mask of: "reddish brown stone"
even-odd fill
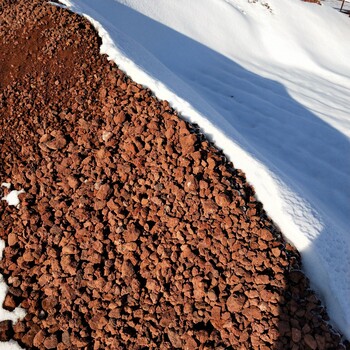
[[[44,340],[44,345],[45,349],[56,349],[58,344],[56,335],[52,335],[50,336]]]
[[[132,242],[136,241],[139,237],[140,235],[140,231],[138,229],[134,228],[130,228],[124,232],[124,238],[126,242]]]
[[[34,260],[34,258],[31,252],[25,252],[23,255],[23,260],[27,262],[30,262]]]
[[[17,305],[13,295],[12,295],[9,293],[8,293],[5,298],[4,302],[3,303],[3,308],[11,311],[15,309]]]
[[[194,151],[194,146],[197,140],[197,139],[196,135],[192,134],[191,134],[184,136],[180,137],[180,143],[184,154],[190,153]]]
[[[0,322],[0,341],[9,341],[11,338],[13,330],[12,329],[12,322],[7,320]]]
[[[186,178],[185,186],[184,186],[186,191],[197,191],[198,189],[198,182],[196,178],[192,175],[191,175]]]
[[[203,209],[206,214],[211,214],[216,212],[218,208],[216,204],[211,200],[204,200],[202,206],[203,204]]]
[[[114,118],[114,122],[118,124],[121,123],[123,123],[126,119],[124,111],[122,111],[118,113]]]
[[[106,200],[108,196],[112,193],[112,189],[109,184],[104,184],[100,186],[96,194],[96,198],[100,199],[101,200]]]
[[[180,336],[173,331],[171,330],[170,329],[167,333],[169,339],[171,343],[174,348],[182,348],[183,344],[181,339]]]
[[[58,137],[52,140],[45,143],[45,144],[49,149],[56,150],[60,150],[66,146],[67,142],[64,137],[60,136],[58,136]]]
[[[10,246],[14,246],[17,242],[18,241],[17,236],[15,233],[10,233],[8,236],[8,245]]]
[[[266,240],[264,241],[269,241],[273,240],[273,236],[271,232],[269,230],[265,229],[264,229],[260,231],[260,235],[261,239]]]
[[[52,296],[45,298],[42,302],[42,306],[43,310],[48,311],[49,311],[56,306],[58,302],[56,298]]]
[[[308,346],[313,350],[317,349],[317,343],[313,336],[311,334],[307,334],[304,336],[304,340],[307,346]]]
[[[68,184],[72,189],[76,189],[78,187],[79,183],[79,182],[76,178],[72,176],[68,176],[67,180]]]
[[[257,275],[255,279],[255,283],[260,284],[268,284],[270,280],[269,276],[265,275]]]
[[[244,299],[243,297],[239,297],[231,296],[227,299],[226,304],[228,311],[233,312],[239,312],[242,310],[244,303]]]
[[[43,331],[42,330],[40,331],[34,336],[33,341],[33,345],[37,347],[39,347],[43,345],[45,339],[45,335]]]
[[[263,317],[262,316],[261,312],[259,308],[255,306],[252,306],[248,308],[244,308],[242,311],[242,313],[248,320],[253,321],[254,319],[259,320]]]
[[[292,328],[292,339],[294,343],[299,344],[300,341],[302,337],[301,331],[300,330],[296,328]]]
[[[221,207],[227,207],[229,206],[231,202],[229,197],[223,193],[219,193],[215,198],[216,203]]]

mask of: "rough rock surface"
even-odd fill
[[[7,242],[0,268],[9,286],[9,294],[5,301],[8,310],[20,305],[27,310],[26,318],[12,326],[10,322],[0,322],[0,341],[12,337],[28,349],[311,349],[346,349],[339,336],[327,323],[326,311],[309,287],[309,282],[301,271],[301,262],[298,252],[283,240],[280,233],[254,196],[254,190],[246,181],[244,174],[225,159],[224,155],[202,136],[196,127],[182,120],[167,102],[157,100],[150,91],[135,83],[99,53],[99,39],[89,23],[78,16],[38,0],[0,0],[0,182],[11,182],[13,189],[24,189],[19,209],[0,201],[0,236]]]

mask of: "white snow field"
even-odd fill
[[[102,38],[101,51],[136,81],[152,89],[157,97],[168,100],[185,118],[198,124],[202,129],[225,153],[235,165],[243,170],[269,214],[279,226],[286,238],[294,244],[302,254],[304,268],[314,288],[326,305],[332,324],[350,340],[350,114],[350,19],[329,6],[321,6],[296,0],[95,0],[60,0],[72,10],[85,15],[94,25]]]

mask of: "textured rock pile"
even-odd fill
[[[292,246],[284,242],[279,231],[267,216],[243,173],[226,160],[224,155],[202,136],[196,127],[182,120],[167,102],[157,100],[150,91],[135,83],[99,53],[99,39],[89,23],[78,16],[40,1],[0,1],[0,147],[0,182],[11,182],[13,188],[0,190],[1,197],[12,189],[24,189],[19,208],[11,207],[4,201],[0,201],[0,236],[7,242],[0,268],[10,288],[3,306],[10,310],[19,305],[27,310],[27,316],[15,325],[5,321],[0,324],[0,340],[13,338],[28,349],[267,349],[345,349],[338,334],[327,324],[327,315],[300,269],[300,257]]]

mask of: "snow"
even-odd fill
[[[23,190],[14,190],[10,191],[7,195],[1,198],[1,200],[3,200],[7,201],[8,205],[14,206],[17,208],[19,208],[20,202],[19,198],[17,197],[21,194],[26,192],[22,189]],[[9,188],[6,183],[2,183],[1,186]]]
[[[12,340],[11,340],[7,342],[0,342],[0,350],[22,350],[23,348],[18,345],[19,344]]]
[[[23,350],[23,348],[19,346],[20,345],[16,342],[12,340],[5,342],[0,342],[0,350]]]
[[[1,183],[0,187],[4,187],[8,189],[10,189],[11,185],[11,183],[10,183],[5,182]]]
[[[200,125],[202,129],[246,175],[269,214],[281,229],[285,237],[295,245],[302,255],[305,270],[314,288],[326,305],[333,325],[350,339],[350,143],[349,97],[350,93],[350,46],[346,44],[350,35],[349,18],[328,6],[320,6],[296,0],[144,0],[62,0],[64,4],[74,11],[85,15],[97,29],[102,39],[101,53],[105,53],[136,81],[152,89],[159,98],[168,100],[185,118]]]

